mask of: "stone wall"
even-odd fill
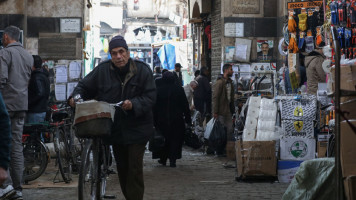
[[[212,0],[211,22],[212,28],[211,32],[212,36],[212,57],[211,62],[212,66],[211,71],[211,80],[214,82],[220,73],[221,64],[222,60],[222,51],[223,21],[221,10],[222,6],[222,0]]]

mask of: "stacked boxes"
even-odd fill
[[[287,176],[292,178],[294,174],[298,168],[300,163],[305,160],[314,159],[315,157],[316,142],[314,138],[314,120],[316,119],[317,101],[316,96],[310,95],[304,95],[300,96],[288,97],[284,99],[281,99],[279,106],[280,106],[281,114],[282,126],[284,133],[280,141],[280,159],[279,163],[288,163],[288,165],[294,165],[293,170],[288,170]],[[286,170],[280,169],[279,168],[278,173],[279,177],[286,176]],[[282,181],[290,182],[291,178]]]

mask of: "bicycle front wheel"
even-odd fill
[[[72,170],[72,166],[70,154],[70,139],[66,133],[64,129],[60,128],[56,130],[56,136],[54,140],[55,149],[56,151],[58,164],[59,170],[63,179],[66,183],[68,183],[72,180],[71,178]]]
[[[101,188],[100,185],[99,160],[99,149],[97,145],[91,140],[87,140],[84,148],[82,152],[81,168],[80,170],[78,184],[78,199],[81,200],[100,200],[101,197],[100,192]]]

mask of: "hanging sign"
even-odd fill
[[[225,23],[224,26],[225,30],[224,33],[225,37],[244,37],[244,23]]]
[[[305,1],[303,2],[293,2],[287,3],[288,7],[288,9],[295,9],[306,8],[310,8],[321,7],[323,2],[324,1]]]

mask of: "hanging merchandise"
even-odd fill
[[[354,0],[352,0],[351,3],[349,13],[350,11],[351,19],[351,24],[356,24],[356,1]]]
[[[351,36],[351,30],[349,29],[345,29],[345,48],[349,48],[351,46],[350,42]]]
[[[316,46],[319,46],[321,44],[322,40],[321,27],[316,27],[316,33],[317,31],[316,40]]]
[[[305,13],[304,13],[298,15],[299,21],[299,30],[302,31],[306,31],[307,29],[307,14]],[[303,8],[302,11],[303,12]],[[304,11],[305,12],[305,8]]]
[[[303,47],[305,39],[304,36],[305,33],[304,32],[300,32],[300,34],[298,44],[298,48],[300,49],[304,48]]]
[[[338,39],[340,43],[340,47],[343,48],[344,47],[343,43],[344,44],[343,40],[344,38],[344,28],[342,27],[340,27],[336,30],[338,30]]]
[[[346,13],[347,18],[346,22],[347,20],[347,25],[346,26],[347,28],[351,28],[351,8],[350,10],[351,6],[351,4],[352,3],[348,2],[346,4],[346,11],[347,15]]]
[[[336,2],[334,1],[332,1],[329,6],[331,11],[331,22],[333,25],[337,25],[339,24],[338,17],[338,6]],[[356,23],[356,20],[355,21]]]
[[[316,34],[316,27],[318,23],[318,14],[320,14],[316,11],[313,11],[313,9],[309,9],[308,12],[308,16],[307,20],[308,26],[308,31],[312,31],[314,37]]]
[[[339,24],[341,25],[345,24],[346,20],[346,3],[343,1],[339,1],[338,4],[338,12]]]
[[[313,36],[308,36],[305,38],[306,46],[305,51],[308,53],[312,52],[314,49],[314,41]]]
[[[296,40],[296,36],[295,33],[291,33],[291,36],[289,44],[288,49],[294,53],[297,53],[299,51]]]
[[[294,18],[294,11],[290,11],[289,14],[288,26],[288,30],[290,33],[295,32],[296,32],[296,30],[297,26],[295,21]]]

